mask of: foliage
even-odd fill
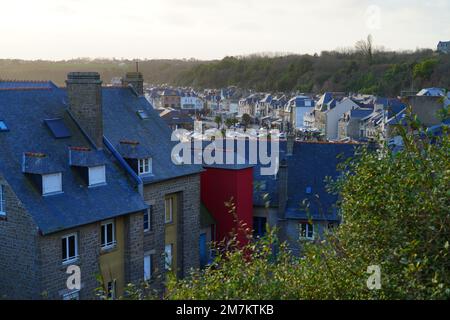
[[[252,120],[250,115],[248,114],[243,114],[242,119],[242,123],[246,129],[251,122],[251,120]]]
[[[329,192],[337,192],[341,195],[339,204],[344,222],[339,228],[313,243],[303,243],[303,258],[294,257],[285,244],[279,244],[275,230],[271,230],[268,236],[241,249],[237,248],[219,255],[212,266],[203,271],[197,271],[185,280],[172,280],[168,282],[167,298],[172,299],[450,299],[450,258],[449,254],[450,228],[450,162],[449,158],[450,142],[448,132],[438,139],[432,139],[423,132],[416,120],[412,118],[410,132],[402,127],[397,127],[405,146],[403,152],[393,153],[386,146],[377,152],[361,148],[353,159],[345,161],[340,165],[341,177],[329,184]],[[367,286],[367,268],[373,264],[381,267],[381,290],[369,290]]]
[[[409,89],[413,85],[419,88],[426,87],[450,87],[450,55],[437,55],[431,50],[420,50],[413,52],[387,52],[374,50],[370,44],[362,54],[361,49],[342,52],[323,52],[319,55],[292,55],[272,57],[262,56],[240,57],[227,57],[222,60],[200,64],[179,74],[176,81],[177,85],[205,88],[220,88],[233,85],[243,88],[273,92],[307,92],[319,93],[327,91],[374,93],[385,96],[397,96],[402,90]],[[436,61],[435,67],[430,61]],[[414,75],[415,82],[411,83]]]
[[[414,66],[413,73],[414,78],[429,79],[430,79],[435,67],[438,63],[438,60],[434,59],[427,59]]]

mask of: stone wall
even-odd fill
[[[190,269],[199,267],[199,244],[200,222],[199,218],[200,212],[200,176],[196,174],[149,185],[144,187],[144,198],[146,202],[153,205],[152,227],[150,231],[144,234],[144,252],[155,251],[155,270],[157,274],[164,270],[164,253],[165,225],[164,221],[165,199],[165,195],[176,193],[180,195],[181,208],[179,212],[180,216],[178,230],[178,243],[179,253],[178,266],[181,267],[181,276],[187,275]]]
[[[41,291],[39,280],[39,274],[38,251],[36,243],[39,236],[37,226],[27,212],[23,205],[14,193],[0,173],[0,184],[5,186],[6,217],[0,217],[0,298],[15,299],[34,299],[38,298]]]

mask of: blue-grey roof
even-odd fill
[[[106,162],[105,157],[103,151],[99,150],[93,150],[89,149],[85,150],[74,148],[69,148],[69,160],[71,166],[80,167],[92,167],[104,165]]]
[[[347,158],[353,156],[355,149],[358,145],[353,144],[333,143],[318,143],[296,142],[294,146],[294,151],[292,156],[286,157],[288,166],[288,199],[286,211],[286,218],[291,219],[300,219],[308,220],[310,216],[313,220],[318,220],[338,221],[339,217],[335,205],[337,199],[337,195],[330,194],[326,189],[325,177],[330,177],[334,178],[338,177],[337,165],[342,162]],[[310,204],[307,210],[305,204]],[[310,194],[306,191],[310,188]]]
[[[59,163],[55,161],[48,155],[44,154],[40,154],[28,152],[24,152],[22,159],[22,172],[29,174],[36,174],[43,175],[48,174],[59,173],[63,171],[63,166]]]
[[[373,110],[371,109],[363,109],[359,108],[357,109],[351,110],[350,114],[352,118],[364,118],[372,114]]]
[[[143,145],[138,142],[133,142],[121,141],[117,147],[116,148],[123,158],[128,159],[144,159],[149,158],[153,156],[153,154],[148,146]]]
[[[52,89],[57,87],[51,82],[49,81],[22,81],[10,80],[12,81],[4,80],[0,80],[0,90],[12,90],[23,89],[21,90],[30,89]]]
[[[143,210],[147,207],[133,184],[111,154],[105,148],[103,152],[105,159],[107,185],[89,189],[83,179],[77,171],[72,169],[69,162],[69,146],[90,147],[89,143],[67,112],[64,102],[67,100],[65,90],[59,89],[54,86],[50,89],[20,90],[8,90],[0,91],[0,118],[8,122],[9,132],[0,132],[0,171],[43,234],[47,234]],[[49,196],[43,196],[29,176],[22,173],[23,152],[31,152],[47,154],[52,162],[62,167],[62,180],[63,194]],[[71,137],[63,139],[55,139],[44,123],[44,119],[61,118],[71,133]],[[117,101],[125,107],[126,103]]]
[[[151,152],[152,156],[153,175],[145,178],[143,183],[151,183],[175,178],[198,173],[202,170],[201,166],[193,165],[177,165],[173,163],[171,156],[172,148],[178,143],[171,140],[172,131],[144,97],[135,95],[129,88],[113,87],[109,88],[104,88],[102,93],[103,101],[104,129],[104,133],[107,138],[114,146],[118,146],[121,141],[134,141],[139,142],[139,145]],[[139,110],[145,110],[149,116],[148,119],[143,120],[135,113]]]

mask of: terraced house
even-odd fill
[[[97,276],[101,276],[106,292],[112,297],[123,295],[125,284],[149,280],[171,268],[181,277],[189,268],[198,266],[199,212],[199,168],[173,165],[169,155],[172,147],[169,129],[142,95],[142,74],[128,74],[122,87],[103,88],[98,73],[70,73],[66,82],[68,88],[60,88],[50,82],[0,82],[0,297],[24,299],[95,299],[95,288],[99,286]],[[69,289],[66,284],[69,276],[66,272],[69,265],[80,266],[82,286],[78,289]]]

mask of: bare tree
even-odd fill
[[[372,35],[368,34],[367,40],[362,40],[358,41],[355,45],[356,50],[367,58],[369,64],[372,64],[373,58],[373,39]]]

